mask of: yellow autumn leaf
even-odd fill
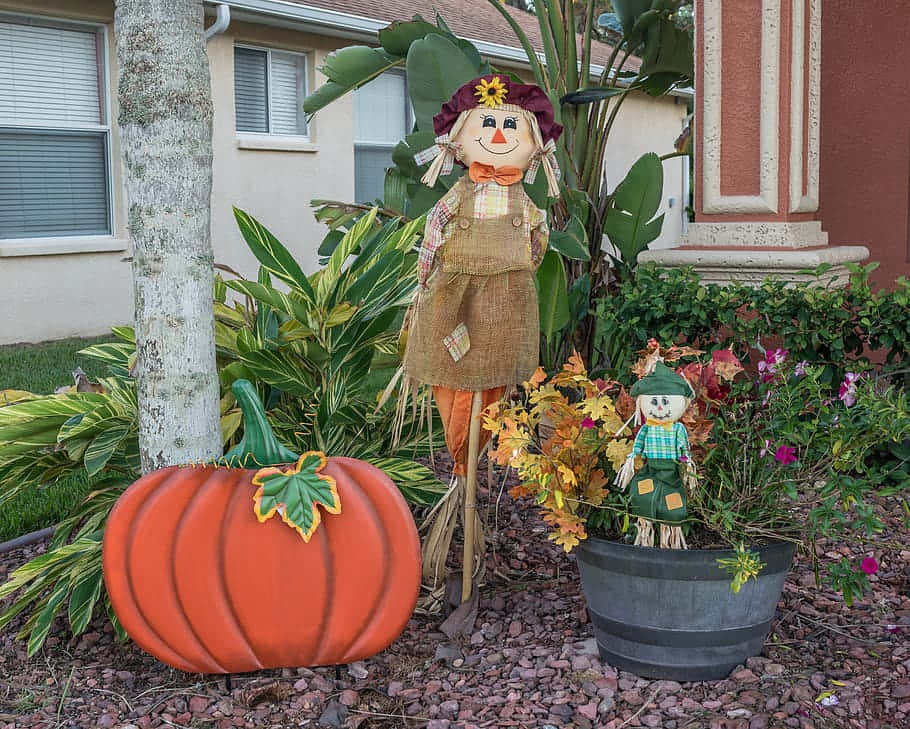
[[[608,396],[602,395],[597,397],[587,397],[581,404],[581,409],[584,414],[588,415],[595,420],[600,420],[615,412],[612,399]]]
[[[614,469],[617,473],[621,468],[632,449],[633,445],[629,439],[622,439],[618,440],[613,440],[608,443],[606,447],[606,453],[607,457]]]

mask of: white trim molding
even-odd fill
[[[715,250],[667,249],[641,252],[638,259],[639,263],[653,263],[662,268],[692,267],[704,283],[712,283],[722,285],[735,282],[756,286],[768,278],[790,282],[804,282],[827,287],[843,287],[849,280],[849,272],[845,264],[860,262],[868,258],[869,252],[865,246],[836,246],[813,250]],[[820,277],[811,272],[823,264],[827,264],[831,267]]]
[[[828,246],[828,234],[823,231],[819,221],[782,222],[774,221],[766,222],[728,222],[724,223],[702,222],[692,223],[682,242],[684,246],[722,248],[737,248],[758,246],[772,248],[811,248]]]
[[[703,212],[710,214],[778,213],[779,158],[780,34],[780,0],[762,0],[761,44],[760,145],[759,195],[721,195],[722,113],[722,0],[704,0],[703,40],[704,67],[702,92],[704,101],[703,146]]]
[[[820,82],[821,47],[821,0],[792,0],[792,34],[790,140],[790,173],[789,178],[790,194],[789,209],[791,213],[816,212],[819,206]],[[806,180],[803,175],[804,151],[808,154]],[[804,126],[808,116],[808,144],[804,138]],[[808,61],[808,95],[805,87],[806,67]],[[805,22],[807,1],[809,10],[808,29]],[[807,194],[802,194],[805,184]]]

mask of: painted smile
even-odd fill
[[[476,139],[476,140],[484,150],[489,152],[492,154],[502,155],[509,154],[517,149],[521,145],[518,143],[512,148],[506,151],[502,152],[498,152],[488,148],[483,143],[480,138]]]

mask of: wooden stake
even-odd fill
[[[482,393],[476,390],[472,395],[471,416],[469,432],[464,517],[464,544],[462,578],[462,603],[471,598],[474,563],[475,522],[476,518],[477,469],[479,453],[482,401]]]

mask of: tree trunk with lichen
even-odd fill
[[[219,391],[215,358],[213,308],[213,256],[210,237],[210,202],[212,175],[212,103],[208,61],[203,33],[203,5],[201,0],[116,0],[115,34],[119,72],[119,128],[129,210],[128,227],[132,243],[137,359],[134,372],[138,387],[140,451],[143,473],[168,465],[211,459],[220,456]]]

